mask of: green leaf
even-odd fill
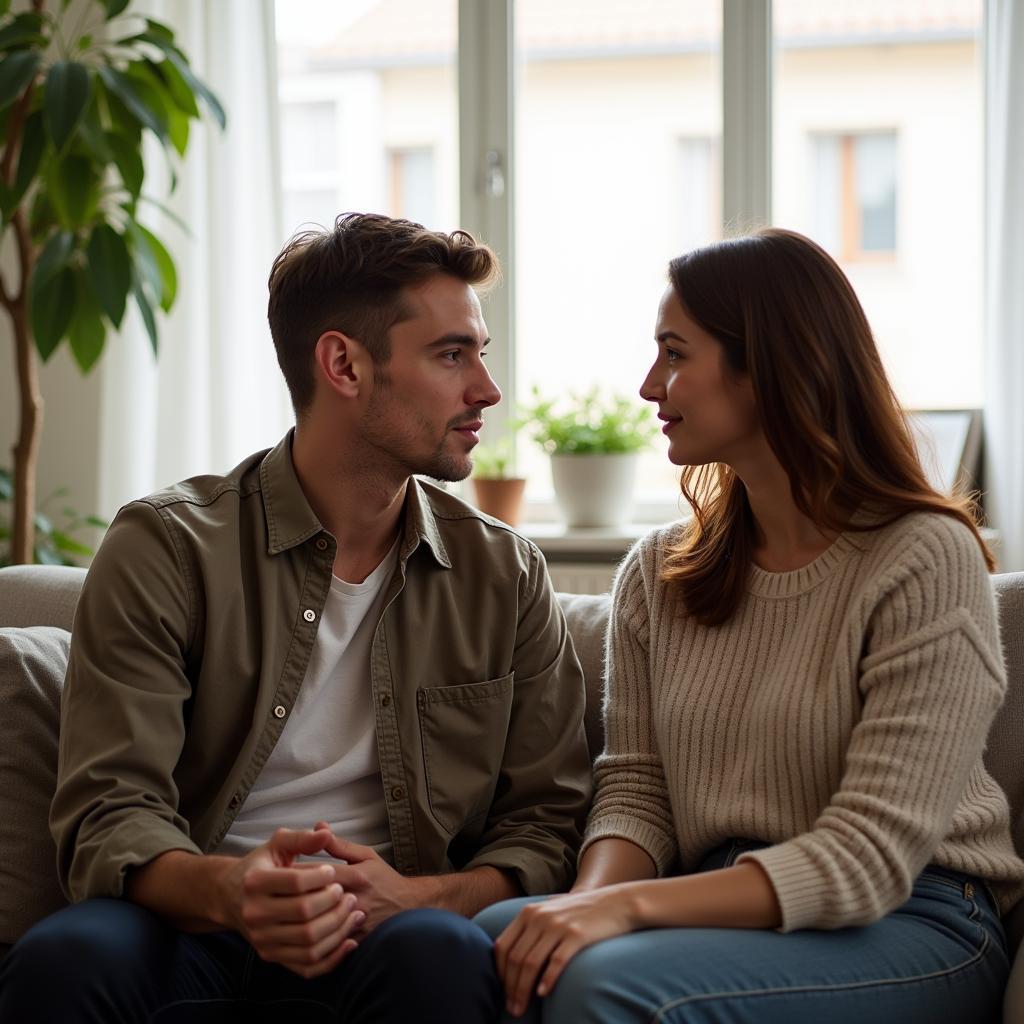
[[[83,374],[88,374],[103,350],[106,330],[98,303],[89,281],[80,268],[75,274],[76,302],[68,336],[71,349],[74,357]]]
[[[139,226],[132,221],[128,226],[127,236],[135,270],[135,279],[140,285],[145,287],[152,296],[159,300],[162,296],[163,286],[157,259],[148,239],[143,235]]]
[[[97,72],[108,90],[119,99],[136,121],[149,128],[162,139],[167,139],[167,125],[166,108],[159,96],[149,83],[144,83],[110,67],[100,67]]]
[[[186,236],[190,238],[194,237],[189,225],[172,209],[167,205],[149,196],[143,195],[139,195],[139,201],[146,204],[151,205],[157,209],[180,228]]]
[[[12,53],[0,60],[0,107],[5,107],[21,94],[33,79],[41,59],[41,53],[30,51]]]
[[[127,246],[123,237],[107,224],[100,224],[93,231],[87,247],[87,274],[102,310],[116,327],[120,326],[124,313],[127,295],[131,285],[131,262]]]
[[[74,310],[75,300],[75,283],[73,271],[69,267],[65,267],[54,276],[38,284],[34,276],[30,293],[32,331],[37,349],[44,362],[48,360],[66,333]]]
[[[95,164],[85,155],[78,153],[70,153],[50,167],[47,180],[52,199],[60,222],[66,227],[78,228],[87,223],[95,211],[99,197],[99,177]]]
[[[34,12],[24,12],[15,16],[9,24],[0,30],[0,51],[14,50],[23,47],[34,47],[38,49],[44,49],[47,41],[42,32],[43,20],[42,16]]]
[[[165,59],[154,67],[164,80],[169,93],[178,109],[193,118],[199,118],[199,112],[194,93],[187,83],[179,70],[170,60]]]
[[[67,534],[59,530],[54,530],[51,535],[52,542],[56,548],[60,551],[79,555],[88,556],[92,554],[93,550],[89,547],[71,537]]]
[[[166,313],[170,310],[176,298],[177,284],[176,269],[172,258],[160,240],[142,225],[134,224],[135,228],[148,245],[154,258],[159,272],[160,286],[159,292],[161,309]]]
[[[150,291],[156,296],[164,312],[168,312],[173,304],[178,287],[177,272],[170,254],[152,231],[148,231],[140,224],[133,223],[128,228],[133,243],[132,250],[135,257],[135,266],[142,281],[150,287]]]
[[[168,120],[168,130],[171,143],[175,150],[180,156],[184,156],[188,145],[189,133],[189,118],[175,106],[169,106],[167,110]]]
[[[130,0],[101,0],[106,10],[106,20],[111,20],[124,11]]]
[[[169,60],[179,72],[192,92],[199,95],[215,118],[222,130],[226,128],[226,115],[222,106],[215,95],[192,71],[187,61],[176,47],[171,46],[157,37],[153,37],[147,40],[163,50]]]
[[[89,515],[85,517],[85,523],[96,528],[105,529],[109,527],[110,523],[107,521],[95,515]]]
[[[155,357],[158,353],[158,340],[156,326],[153,311],[140,286],[136,280],[132,287],[132,292],[141,313]]]
[[[84,65],[69,61],[59,61],[51,67],[46,80],[44,105],[47,127],[58,151],[62,150],[76,129],[89,104],[92,88],[92,77]]]
[[[119,133],[109,133],[107,137],[107,143],[123,182],[126,188],[133,197],[137,199],[140,193],[144,178],[144,167],[142,155],[139,148],[133,144],[131,139]]]
[[[32,239],[37,242],[48,234],[51,229],[56,225],[56,216],[51,202],[49,190],[41,188],[36,191],[33,199],[29,217],[29,226]]]
[[[4,16],[8,13],[10,5],[10,0],[0,0],[0,16]]]
[[[32,273],[33,287],[40,287],[68,265],[74,246],[74,235],[68,231],[58,231],[49,238],[38,258]]]
[[[172,29],[165,24],[154,19],[146,17],[145,22],[147,26],[148,33],[163,39],[168,43],[174,44],[174,33]]]
[[[95,157],[96,161],[104,165],[111,163],[114,158],[102,128],[96,102],[94,101],[89,107],[79,126],[78,135],[84,146]]]
[[[21,200],[38,171],[45,146],[42,111],[37,111],[28,118],[24,128],[12,199],[15,206]]]

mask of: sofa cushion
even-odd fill
[[[1017,851],[1024,857],[1024,762],[1022,758],[1022,738],[1024,734],[1024,573],[996,575],[993,579],[999,614],[1002,646],[1008,679],[1008,693],[989,734],[985,759],[988,769],[1007,794],[1012,812],[1011,830]]]
[[[0,628],[0,720],[3,729],[0,744],[0,822],[4,822],[0,847],[0,944],[13,943],[33,923],[66,904],[57,880],[55,846],[48,827],[49,808],[56,780],[60,697],[67,663],[70,632],[49,625],[23,628]]]
[[[67,566],[31,565],[16,565],[0,568],[0,627],[54,626],[71,630],[74,612],[86,574],[85,568]]]
[[[587,595],[559,593],[557,597],[566,619],[570,634],[585,677],[586,695],[585,728],[589,751],[593,759],[603,750],[603,732],[602,703],[604,687],[606,633],[611,605],[611,594]]]

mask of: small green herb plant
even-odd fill
[[[34,544],[32,553],[34,562],[49,565],[79,565],[78,558],[90,558],[95,552],[76,535],[87,526],[106,530],[110,523],[93,515],[84,516],[66,505],[58,511],[52,511],[54,505],[67,496],[67,488],[60,488],[44,499],[34,514]],[[0,567],[11,564],[10,549],[11,528],[9,519],[0,515]],[[10,471],[0,467],[0,506],[9,505],[13,499],[13,482]]]
[[[648,447],[657,429],[648,409],[623,396],[609,395],[597,388],[581,393],[570,392],[564,399],[549,399],[542,396],[538,387],[534,386],[531,392],[531,401],[522,405],[517,424],[526,428],[536,443],[551,455],[574,454],[621,454],[638,452]]]

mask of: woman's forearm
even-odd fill
[[[634,930],[665,927],[723,927],[761,929],[774,929],[782,924],[782,914],[774,889],[767,875],[756,862],[751,861],[721,869],[678,877],[647,881],[639,881],[619,886],[622,898],[629,901]]]
[[[619,838],[605,838],[597,841],[587,848],[580,865],[577,880],[572,889],[573,892],[589,891],[609,885],[657,878],[656,866],[651,858],[642,848],[627,840]]]

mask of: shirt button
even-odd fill
[[[230,798],[229,805],[232,809],[238,808],[241,803],[242,799],[240,794],[236,793]]]
[[[316,541],[315,545],[318,550],[323,551],[328,548],[328,542],[324,538],[320,538]]]
[[[274,716],[279,719],[283,719],[287,713],[286,708],[282,705],[277,705],[273,710]]]
[[[303,613],[303,618],[308,622],[312,622],[316,619],[316,614],[314,610],[310,609],[306,609]]]
[[[389,706],[391,702],[391,696],[388,694],[384,694],[381,698],[381,706],[385,707]]]
[[[404,798],[405,792],[403,788],[399,786],[394,786],[391,791],[392,798],[395,800],[400,800]]]

